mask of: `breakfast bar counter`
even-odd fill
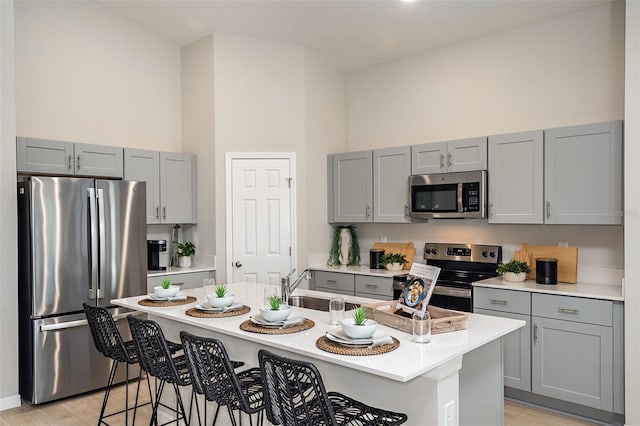
[[[319,368],[328,390],[342,392],[371,405],[406,413],[409,417],[408,425],[503,424],[503,394],[501,337],[525,325],[524,321],[474,314],[468,314],[466,330],[433,335],[430,344],[413,343],[410,335],[385,326],[379,326],[381,330],[396,338],[400,343],[399,347],[391,352],[377,355],[361,356],[338,355],[323,351],[316,346],[316,341],[330,329],[328,312],[293,307],[292,315],[300,315],[316,323],[311,329],[295,333],[280,335],[259,334],[241,330],[240,324],[259,312],[267,285],[252,283],[234,283],[229,285],[237,301],[251,307],[250,313],[226,318],[197,318],[185,314],[195,303],[180,306],[158,307],[143,306],[138,303],[144,296],[112,300],[113,304],[146,313],[161,325],[168,339],[178,340],[180,330],[222,339],[232,359],[244,361],[248,367],[258,366],[257,351],[264,348],[282,355],[312,362]],[[294,292],[295,296],[305,295],[330,299],[335,294],[299,289]],[[345,301],[359,304],[380,302],[369,299],[344,296]],[[201,289],[191,289],[184,292],[199,299],[205,298]]]

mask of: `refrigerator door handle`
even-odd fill
[[[95,300],[97,296],[98,288],[98,230],[96,206],[96,194],[94,188],[88,188],[89,220],[89,246],[90,268],[90,284],[89,291],[91,300]]]
[[[101,287],[106,285],[106,228],[105,217],[104,192],[101,188],[97,190],[98,219],[99,233],[99,275],[99,285],[97,295],[97,299],[100,299],[104,297]]]
[[[81,320],[71,321],[61,323],[49,324],[40,326],[40,332],[49,331],[60,330],[78,327],[82,326],[86,326],[88,323],[86,319]]]

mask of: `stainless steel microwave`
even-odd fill
[[[487,218],[487,170],[480,171],[458,172],[423,175],[414,175],[409,177],[410,205],[409,213],[411,217],[427,219],[434,218]]]

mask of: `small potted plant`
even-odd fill
[[[529,265],[525,262],[518,261],[518,260],[513,259],[508,262],[504,263],[500,263],[496,271],[498,274],[503,275],[504,280],[511,282],[523,282],[526,278],[527,273],[531,272]]]
[[[272,295],[267,298],[267,305],[261,308],[260,309],[262,316],[265,321],[272,322],[283,321],[287,319],[292,311],[288,305],[282,303],[281,297],[277,295]]]
[[[215,289],[214,293],[213,293],[208,296],[209,302],[211,306],[217,308],[230,306],[233,302],[235,296],[228,291],[226,284],[219,284]]]
[[[175,296],[180,290],[180,286],[171,284],[171,279],[167,277],[163,279],[161,286],[154,286],[154,293],[156,297],[166,298]]]
[[[196,251],[196,247],[194,243],[188,241],[186,242],[179,242],[177,245],[177,253],[176,253],[178,257],[179,267],[183,268],[190,267],[192,263],[192,256],[194,256]]]
[[[341,323],[344,333],[349,337],[353,339],[363,339],[370,338],[374,333],[377,327],[377,322],[367,318],[367,313],[365,307],[359,307],[354,310],[352,318],[343,319]]]
[[[387,270],[394,271],[399,271],[403,269],[405,262],[406,264],[406,259],[405,255],[398,253],[385,253],[381,258],[381,262],[383,266],[385,266]]]

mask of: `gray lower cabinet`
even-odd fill
[[[345,272],[312,271],[312,288],[316,290],[332,293],[364,297],[383,300],[391,300],[393,297],[392,282],[392,277],[381,277]]]
[[[489,315],[526,321],[526,325],[503,338],[504,376],[504,385],[525,391],[531,391],[531,340],[530,293],[526,292],[485,288],[474,288],[474,313]]]
[[[624,414],[623,303],[587,298],[480,287],[474,287],[474,313],[525,320],[527,325],[503,338],[504,374],[504,384],[508,387],[608,412]]]
[[[162,284],[163,278],[169,277],[174,284],[181,284],[181,289],[201,288],[205,278],[210,278],[214,276],[214,271],[200,271],[202,272],[197,272],[174,274],[159,275],[150,277],[147,280],[147,287],[149,292],[152,292],[154,287]]]
[[[353,274],[321,271],[312,271],[312,279],[314,287],[317,291],[323,291],[333,293],[349,295],[354,295],[355,291],[355,282]]]

